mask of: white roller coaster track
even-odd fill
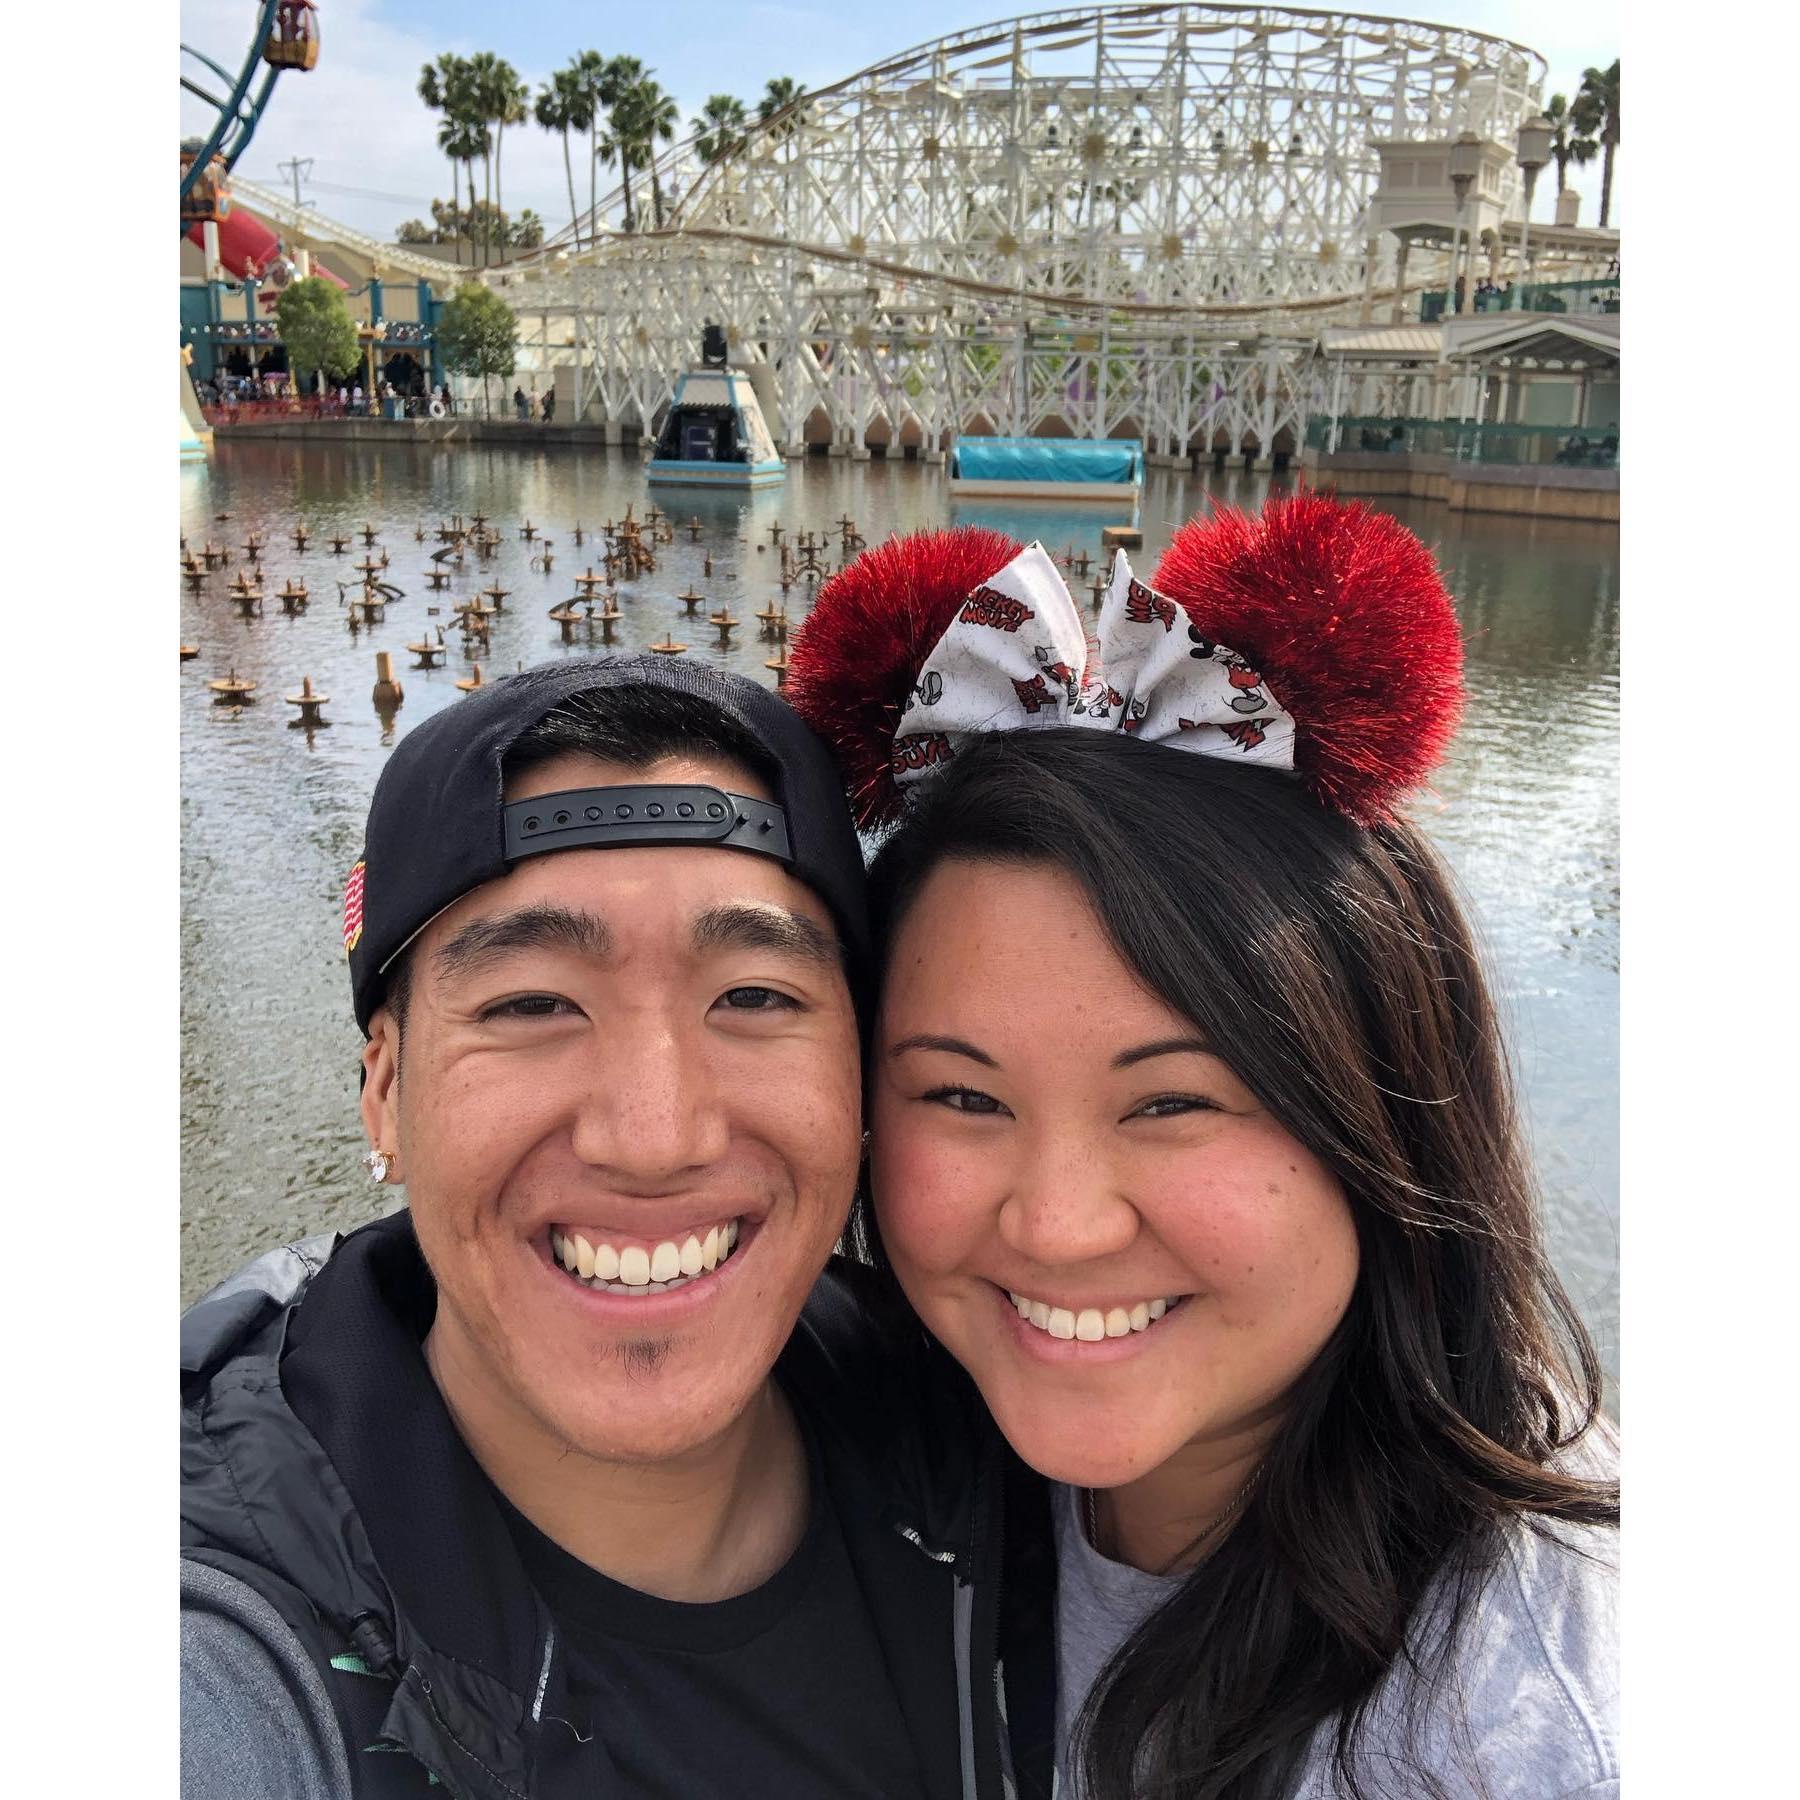
[[[391,242],[383,241],[327,218],[312,207],[297,208],[290,196],[234,174],[229,181],[232,197],[247,204],[293,241],[344,249],[386,271],[401,272],[442,282],[454,268]]]

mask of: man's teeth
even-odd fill
[[[1008,1296],[1024,1321],[1056,1339],[1094,1342],[1144,1331],[1180,1300],[1159,1298],[1104,1310],[1091,1308],[1078,1311],[1053,1306],[1008,1290]]]
[[[594,1243],[578,1232],[565,1233],[553,1228],[549,1237],[554,1258],[573,1276],[595,1288],[610,1292],[644,1295],[676,1289],[696,1277],[712,1271],[730,1256],[739,1238],[740,1221],[734,1219],[683,1239],[660,1242],[649,1250],[633,1244],[619,1251],[606,1242]]]

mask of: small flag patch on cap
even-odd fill
[[[345,888],[343,930],[345,956],[355,949],[363,931],[363,904],[365,861],[359,860],[348,874]]]

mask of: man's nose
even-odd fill
[[[664,1018],[621,1023],[600,1038],[571,1136],[577,1157],[629,1184],[656,1188],[721,1159],[728,1148],[730,1129],[726,1109],[699,1033]]]

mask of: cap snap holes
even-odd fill
[[[653,818],[662,818],[664,810],[662,805],[658,803],[652,803],[647,806],[647,815]]]
[[[585,808],[585,817],[590,821],[598,821],[602,816],[602,809],[594,804]]]
[[[715,819],[724,817],[725,807],[719,802],[708,803],[707,810],[709,816]]]
[[[633,817],[633,807],[628,803],[618,803],[615,808],[615,814],[618,818],[627,819]]]
[[[684,802],[677,805],[677,812],[681,818],[692,818],[694,811],[693,804]]]
[[[559,826],[568,824],[570,820],[570,814],[565,810],[559,810],[554,816],[554,822]]]
[[[529,832],[538,830],[541,822],[538,816],[528,816],[524,821],[524,829]]]

